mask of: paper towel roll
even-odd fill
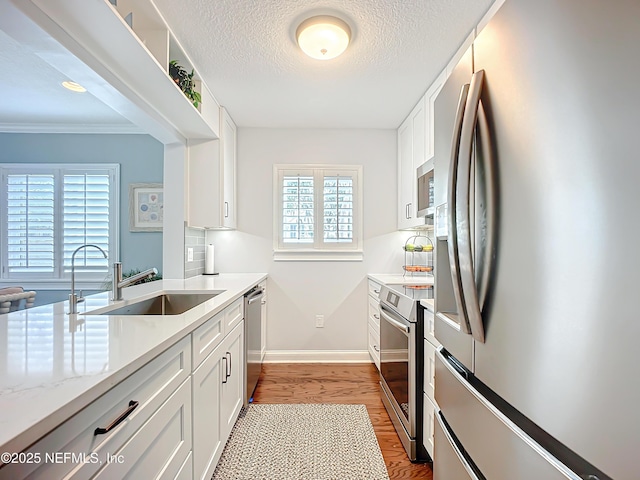
[[[205,268],[204,273],[207,274],[213,274],[214,272],[214,246],[213,244],[209,244],[206,248],[205,257]]]

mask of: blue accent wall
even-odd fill
[[[136,268],[143,270],[154,266],[162,272],[162,232],[129,232],[129,183],[163,183],[164,145],[148,135],[110,134],[42,134],[0,133],[0,163],[120,163],[120,257],[124,271]],[[58,298],[58,292],[42,292],[41,298],[47,297],[46,303],[36,297],[36,304],[49,303],[66,299],[68,294],[67,290],[59,292],[62,298]]]

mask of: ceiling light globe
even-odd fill
[[[304,53],[315,59],[324,60],[328,60],[336,57],[342,54],[349,45],[351,32],[349,26],[343,21],[335,17],[329,16],[316,16],[308,19],[301,23],[296,32],[298,44]]]

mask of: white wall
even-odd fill
[[[215,262],[217,272],[269,272],[267,351],[365,351],[367,347],[367,273],[402,273],[403,254],[401,247],[410,233],[396,231],[397,175],[395,130],[262,129],[240,128],[238,134],[237,185],[238,193],[238,231],[207,232],[207,243],[213,243],[216,249]],[[364,262],[273,262],[272,166],[279,163],[363,164],[364,198]],[[325,328],[315,328],[315,314],[325,314]]]

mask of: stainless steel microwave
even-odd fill
[[[417,168],[417,205],[418,203],[417,214],[418,217],[433,217],[435,208],[434,201],[434,160],[433,157]]]

